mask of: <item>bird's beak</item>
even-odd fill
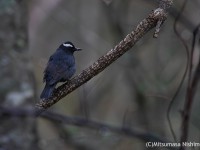
[[[83,49],[79,48],[76,48],[76,51],[81,51]]]

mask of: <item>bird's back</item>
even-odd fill
[[[75,60],[73,54],[75,51],[79,51],[82,49],[78,48],[77,48],[72,44],[73,43],[68,41],[60,45],[58,49],[56,51],[50,58],[44,72],[44,77],[43,79],[46,84],[39,98],[46,99],[50,98],[53,92],[55,87],[58,82],[64,82],[68,80],[74,75],[75,71]]]
[[[44,81],[49,84],[55,84],[55,83],[67,80],[75,73],[75,60],[73,54],[69,52],[69,53],[66,52],[60,49],[58,49],[50,58],[46,68],[44,72]]]

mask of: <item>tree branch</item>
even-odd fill
[[[194,70],[194,74],[192,78],[193,63],[192,65],[193,56],[196,44],[200,45],[200,24],[194,29],[193,34],[193,38],[191,51],[190,68],[189,67],[190,74],[190,79],[188,82],[188,84],[185,103],[184,104],[184,109],[182,113],[182,129],[181,138],[181,142],[186,142],[188,141],[188,137],[189,125],[190,117],[192,109],[192,103],[193,105],[195,95],[200,78],[200,60],[198,60],[198,62],[197,66]],[[185,149],[182,145],[180,149],[180,150],[184,150]]]
[[[165,21],[167,16],[166,9],[170,7],[172,3],[172,0],[160,0],[160,7],[152,11],[146,19],[142,20],[136,28],[135,30],[134,30],[129,34],[118,44],[112,49],[109,51],[90,66],[84,70],[78,75],[72,78],[69,82],[65,83],[56,89],[53,94],[51,98],[44,100],[46,99],[41,99],[39,103],[36,104],[36,111],[39,114],[46,109],[50,107],[64,97],[85,83],[105,69],[107,67],[121,56],[135,45],[137,41],[143,37],[149,30],[157,26],[154,36],[155,37],[157,37],[160,30],[160,28],[161,24]]]
[[[144,141],[145,142],[158,142],[167,143],[171,142],[164,138],[149,132],[145,132],[139,131],[136,129],[125,127],[119,127],[106,124],[98,122],[91,120],[78,117],[72,117],[64,115],[59,114],[54,112],[47,111],[43,113],[39,116],[45,118],[54,122],[66,124],[75,126],[79,127],[83,127],[88,128],[92,130],[101,130],[101,131],[117,133],[123,135],[133,138],[137,138]],[[31,117],[35,117],[35,111],[31,108],[26,109],[18,108],[9,108],[0,106],[0,116],[9,117],[17,117],[21,118],[29,116]],[[176,149],[174,148],[169,148],[172,149]]]

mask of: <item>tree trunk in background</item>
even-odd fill
[[[28,54],[28,39],[27,28],[28,6],[29,1],[25,0],[0,0],[0,16],[1,20],[0,27],[0,84],[0,106],[1,106],[13,109],[18,108],[26,108],[33,105],[35,97],[34,80],[32,73],[30,70],[30,65]],[[19,118],[12,116],[5,116],[0,114],[0,150],[34,150],[38,149],[37,143],[36,122],[34,118],[27,117]]]

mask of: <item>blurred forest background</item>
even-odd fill
[[[170,141],[173,141],[167,120],[167,108],[181,81],[185,70],[187,57],[185,48],[175,33],[173,27],[174,21],[183,4],[182,0],[174,1],[173,7],[170,10],[168,18],[160,32],[158,39],[152,38],[153,30],[146,35],[128,52],[97,76],[64,98],[47,111],[58,113],[72,118],[76,117],[99,122],[103,124],[121,128],[125,127],[131,130],[144,133],[143,137],[117,133],[111,131],[105,127],[93,129],[87,126],[81,127],[76,125],[65,123],[60,123],[40,117],[36,119],[30,116],[26,116],[21,109],[31,109],[39,100],[39,96],[44,86],[43,81],[43,72],[49,57],[63,41],[71,41],[78,47],[84,50],[75,54],[77,70],[76,75],[90,65],[114,46],[136,27],[139,22],[146,17],[154,9],[158,7],[156,0],[89,0],[85,1],[75,0],[34,0],[30,1],[22,0],[0,0],[0,15],[1,19],[0,26],[0,94],[0,150],[53,150],[58,149],[62,150],[66,149],[73,150],[118,150],[145,149],[146,138],[149,140],[153,136]],[[194,0],[187,3],[181,17],[177,23],[178,31],[186,44],[191,44],[193,30],[200,22],[200,0]],[[187,78],[174,102],[170,115],[176,137],[180,137],[181,127],[181,112],[186,94]],[[199,100],[200,92],[197,90],[192,110],[189,134],[189,140],[199,142],[200,138],[200,105]],[[199,49],[195,51],[194,64],[198,62]]]

